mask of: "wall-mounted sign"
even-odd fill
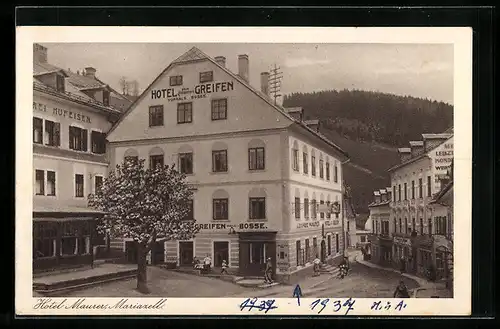
[[[394,237],[393,239],[394,243],[402,245],[411,246],[411,240],[408,238],[398,237]]]
[[[224,82],[218,82],[203,84],[196,85],[191,88],[187,87],[175,88],[153,89],[151,92],[151,99],[166,99],[169,101],[183,101],[204,98],[209,94],[214,93],[226,92],[234,90],[234,83],[231,81],[226,81]]]
[[[267,226],[265,222],[253,222],[249,223],[241,223],[237,225],[233,224],[221,223],[203,223],[195,224],[195,227],[198,227],[203,230],[227,230],[231,228],[235,229],[246,230],[252,230],[267,229]]]
[[[278,244],[277,245],[277,260],[276,265],[278,269],[278,271],[282,272],[286,272],[288,271],[290,267],[289,260],[289,245],[280,243]]]
[[[442,173],[448,170],[453,160],[453,143],[447,143],[443,145],[443,149],[437,150],[434,155],[435,155],[434,164],[436,172],[437,173]]]
[[[328,220],[324,222],[324,224],[326,227],[330,227],[339,226],[341,224],[340,221],[341,220],[335,219],[333,220]]]
[[[298,223],[297,226],[298,229],[305,228],[309,228],[320,227],[320,222],[318,221],[313,221],[309,222],[306,222]]]
[[[62,117],[72,119],[76,121],[79,121],[87,123],[91,123],[91,118],[88,116],[81,113],[76,112],[59,108],[52,108],[52,112],[45,104],[34,102],[33,103],[33,110],[48,113],[46,112],[51,112],[53,115],[62,116]]]

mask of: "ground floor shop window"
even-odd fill
[[[37,224],[33,225],[33,258],[55,257],[56,253],[56,244],[57,230],[56,226],[52,223],[45,223],[41,224]]]
[[[332,251],[332,240],[331,242],[332,238],[331,240],[332,236],[330,235],[328,235],[328,255],[331,255]]]
[[[180,266],[191,266],[193,262],[193,257],[194,249],[193,242],[191,241],[183,241],[179,242],[179,260]]]
[[[60,255],[66,256],[70,255],[85,254],[90,254],[90,223],[86,222],[77,223],[73,222],[63,222],[61,226],[61,234]]]

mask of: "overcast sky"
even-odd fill
[[[248,54],[250,63],[250,84],[259,89],[260,73],[269,70],[275,63],[283,70],[282,93],[303,92],[337,89],[356,89],[376,91],[424,98],[453,104],[453,45],[409,44],[248,44],[208,43],[200,44],[166,43],[90,44],[61,43],[55,44],[43,43],[48,49],[48,59],[50,63],[65,69],[80,70],[88,66],[95,67],[99,78],[120,92],[119,81],[121,76],[137,80],[141,91],[145,88],[175,59],[194,46],[211,56],[226,56],[226,67],[237,74],[237,55]]]

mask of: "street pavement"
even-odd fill
[[[228,297],[235,294],[250,294],[256,289],[242,287],[235,284],[218,279],[166,270],[156,267],[148,267],[148,283],[151,293],[147,297]],[[122,280],[104,284],[62,294],[61,297],[144,297],[146,296],[136,290],[136,279]]]

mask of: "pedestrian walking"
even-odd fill
[[[222,266],[221,275],[224,274],[228,274],[227,270],[228,264],[227,266],[226,260],[223,260],[222,262]]]
[[[405,273],[406,267],[406,261],[404,257],[401,257],[400,262],[400,270],[401,274]]]
[[[272,265],[271,258],[268,258],[266,263],[265,276],[265,282],[271,284],[269,283],[273,283],[272,276]]]
[[[321,262],[318,255],[316,255],[316,257],[313,262],[314,266],[314,271],[313,276],[316,276],[320,275],[320,266]]]
[[[204,269],[206,273],[210,272],[211,268],[211,259],[209,255],[207,254],[205,258],[204,259]]]
[[[410,298],[410,296],[407,288],[403,280],[401,280],[399,284],[396,288],[393,295],[394,298]]]

